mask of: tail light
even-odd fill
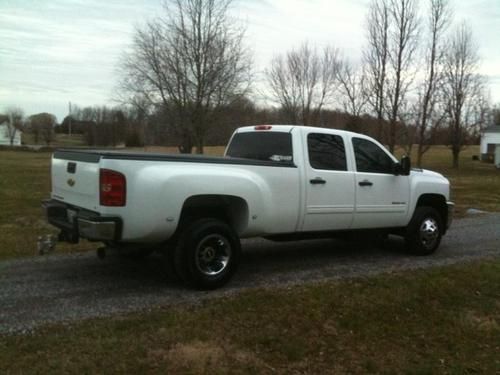
[[[118,172],[112,170],[104,169],[100,169],[100,205],[105,206],[109,206],[118,207],[125,206],[126,202],[126,179],[124,175]]]

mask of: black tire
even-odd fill
[[[213,218],[206,218],[204,219],[199,219],[186,226],[179,238],[173,254],[175,270],[177,275],[187,284],[197,289],[204,290],[211,290],[222,286],[228,282],[236,270],[239,264],[241,249],[240,241],[237,235],[231,227],[224,222]]]
[[[405,241],[407,251],[412,254],[422,256],[429,255],[435,252],[439,246],[441,241],[443,230],[442,220],[438,212],[434,208],[425,206],[423,207],[417,207],[411,220],[406,229]]]

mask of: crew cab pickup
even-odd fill
[[[242,238],[262,237],[274,240],[288,240],[341,235],[355,231],[368,231],[383,236],[390,234],[403,236],[408,250],[417,255],[431,254],[437,249],[452,220],[449,181],[439,173],[411,168],[409,157],[403,157],[400,162],[375,140],[367,136],[340,130],[302,126],[261,125],[236,129],[222,157],[66,149],[55,150],[52,159],[52,198],[43,202],[48,222],[62,230],[58,239],[76,243],[81,238],[103,242],[109,247],[120,248],[136,247],[146,255],[149,249],[162,249],[172,272],[192,286],[203,289],[211,289],[224,285],[231,277],[239,264]]]

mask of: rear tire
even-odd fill
[[[405,241],[407,250],[412,254],[422,256],[429,255],[435,252],[439,246],[441,241],[443,230],[442,220],[438,212],[434,208],[425,206],[416,208],[413,217],[408,225],[406,230]]]
[[[175,270],[177,275],[187,284],[197,289],[204,290],[214,289],[222,286],[228,282],[236,270],[239,264],[241,249],[239,238],[233,229],[223,221],[211,218],[205,218],[196,220],[190,224],[182,231],[173,254]]]

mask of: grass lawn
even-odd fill
[[[41,201],[49,197],[50,187],[50,153],[4,151],[0,151],[0,260],[10,258],[36,255],[36,244],[38,236],[50,233],[57,234],[57,230],[48,225],[43,218],[41,207]],[[75,246],[61,244],[59,248],[63,251],[80,251],[94,249],[97,245],[85,242]]]
[[[81,147],[86,146],[85,140],[83,134],[72,134],[71,136],[64,134],[56,133],[52,142],[51,141],[51,146],[64,147]],[[22,140],[23,144],[32,145],[39,145],[43,146],[46,145],[41,136],[38,142],[35,142],[35,139],[32,133],[22,133]]]
[[[182,306],[112,318],[91,320],[67,326],[57,325],[45,328],[32,335],[0,337],[0,373],[218,373],[393,373],[424,374],[435,373],[462,374],[471,373],[494,374],[500,371],[500,260],[465,265],[281,289],[248,291],[233,297],[215,299],[198,306]]]
[[[436,146],[426,153],[423,160],[423,168],[430,169],[439,172],[446,176],[450,181],[452,189],[452,199],[456,204],[456,214],[458,217],[463,216],[468,208],[476,208],[491,212],[496,211],[500,211],[500,170],[496,169],[493,164],[484,163],[472,160],[472,155],[479,155],[479,146],[471,146],[462,151],[460,158],[460,169],[451,169],[451,152],[446,146]],[[412,160],[416,160],[416,155],[412,155]]]
[[[201,305],[159,309],[155,311],[46,327],[32,335],[0,336],[0,373],[327,373],[485,373],[500,373],[500,260],[492,260],[473,264],[288,288],[250,291],[234,296],[205,302]],[[50,189],[50,153],[0,151],[0,260],[33,255],[38,235],[54,232],[43,220],[39,202],[48,196]],[[450,169],[450,153],[445,147],[435,147],[426,156],[423,166],[445,174],[452,182],[452,194],[461,215],[470,207],[500,212],[500,173],[492,165],[472,161],[472,155],[479,153],[476,146],[463,152],[460,171]],[[97,244],[83,242],[77,246],[61,245],[58,251],[81,251],[95,249]],[[207,153],[220,154],[223,148],[210,148]]]

